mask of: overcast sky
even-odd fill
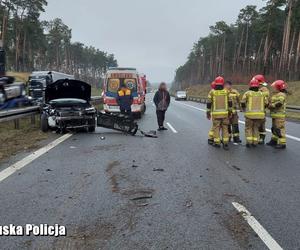
[[[231,23],[235,21],[240,9],[250,4],[263,7],[263,0],[48,0],[48,5],[46,9],[46,13],[42,15],[42,19],[49,20],[58,17],[73,30],[73,41],[79,41],[96,47],[100,49],[114,54],[120,66],[126,66],[137,67],[139,71],[145,73],[152,82],[166,81],[171,82],[174,77],[176,68],[184,63],[193,45],[199,38],[208,34],[209,30],[209,26],[221,20]]]

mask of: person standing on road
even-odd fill
[[[117,102],[120,107],[120,110],[121,114],[125,114],[130,116],[132,115],[131,106],[133,101],[133,97],[131,91],[126,85],[124,82],[121,86],[121,87],[118,92]]]
[[[213,123],[212,126],[208,134],[208,143],[209,145],[213,145],[214,143],[214,132]],[[209,95],[211,95],[211,93],[214,89],[215,91],[216,86],[215,82],[212,82],[211,85],[211,92],[210,90]]]
[[[259,81],[253,78],[250,83],[250,88],[243,96],[241,103],[242,108],[245,113],[246,122],[245,127],[245,131],[247,144],[246,145],[248,148],[257,146],[259,142],[259,129],[264,121],[266,116],[265,108],[268,104],[268,100],[259,89]]]
[[[167,89],[167,87],[166,83],[162,82],[159,87],[159,89],[156,93],[154,97],[153,101],[156,107],[157,120],[159,128],[158,127],[158,131],[161,131],[166,130],[168,129],[164,127],[165,115],[166,112],[170,104],[170,95]]]
[[[239,121],[238,110],[240,110],[240,94],[237,90],[232,87],[232,82],[230,81],[226,81],[225,85],[225,89],[229,92],[229,98],[231,99],[232,103],[232,114],[230,118],[229,131],[230,139],[234,138],[233,139],[233,142],[236,143],[241,143],[240,137],[239,126]]]
[[[259,85],[259,89],[270,102],[270,92],[268,88],[268,83],[266,81],[264,76],[262,75],[256,75],[254,78],[259,81],[260,87]],[[266,130],[266,117],[261,125],[259,129],[260,135],[259,143],[260,145],[264,145],[265,144]]]
[[[213,124],[214,138],[214,147],[221,148],[221,143],[223,140],[223,148],[228,151],[229,147],[229,135],[228,131],[229,123],[229,118],[232,106],[232,101],[230,100],[228,91],[224,89],[224,85],[225,81],[223,77],[220,76],[215,79],[215,89],[209,92],[207,106],[207,119],[212,120]],[[222,130],[222,139],[220,133]]]
[[[269,109],[271,110],[272,126],[272,138],[270,142],[266,144],[274,147],[277,149],[285,149],[286,147],[286,130],[285,126],[286,112],[286,101],[287,85],[284,81],[280,80],[273,82],[272,86],[276,92],[272,97],[270,102]]]

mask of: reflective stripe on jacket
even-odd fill
[[[270,107],[271,113],[271,117],[274,118],[285,118],[286,116],[286,94],[281,92],[278,93],[272,96],[271,101]],[[275,107],[279,104],[281,104],[281,106]]]
[[[118,92],[118,96],[117,101],[120,107],[120,109],[126,110],[130,110],[131,108],[132,103],[133,99],[130,89],[120,89]]]
[[[245,103],[246,107],[245,117],[251,119],[264,119],[266,115],[265,112],[265,107],[267,104],[268,103],[267,98],[261,91],[256,91],[248,90],[244,95],[242,99],[242,103]]]
[[[227,118],[229,114],[229,94],[227,90],[211,90],[209,93],[208,97],[208,101],[211,105],[210,104],[211,108],[207,110],[210,112],[211,112],[212,117],[215,118]]]

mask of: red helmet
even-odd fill
[[[212,82],[211,85],[211,89],[215,89],[216,87],[216,86],[215,82]]]
[[[224,86],[225,81],[223,77],[219,76],[215,79],[215,85],[218,86]]]
[[[286,90],[288,86],[286,82],[282,80],[278,80],[274,82],[271,86],[278,91]]]
[[[250,81],[250,85],[249,83],[250,87],[256,88],[254,87],[259,87],[260,86],[260,82],[255,78],[254,78]]]
[[[264,76],[265,75],[258,75],[254,76],[255,79],[259,81],[260,85],[268,86],[267,85],[266,80]]]

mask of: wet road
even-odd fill
[[[0,188],[0,225],[13,224],[17,225],[45,223],[51,225],[58,223],[67,227],[67,237],[0,237],[1,249],[244,249],[278,249],[279,244],[283,249],[300,249],[300,196],[300,162],[299,158],[300,146],[300,135],[299,124],[288,122],[288,150],[280,151],[267,147],[248,149],[243,145],[238,146],[232,145],[229,152],[207,146],[207,132],[211,125],[206,119],[203,105],[190,102],[173,102],[166,119],[170,131],[158,133],[159,139],[126,136],[117,132],[98,128],[95,134],[78,134],[72,135],[22,166],[12,173],[8,171],[4,172],[7,166],[0,168]],[[139,122],[142,130],[152,130],[156,128],[155,111],[149,95],[147,115]],[[249,219],[246,212],[237,210],[233,202],[243,206],[254,216]],[[245,127],[241,118],[241,131]],[[101,140],[100,136],[105,136],[105,140]]]

